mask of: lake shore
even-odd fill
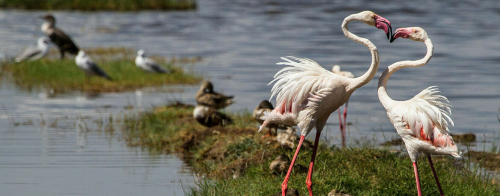
[[[177,103],[167,106],[159,107],[152,111],[124,118],[124,137],[128,145],[143,148],[155,153],[177,153],[194,168],[195,172],[207,177],[198,182],[198,187],[192,187],[185,191],[190,195],[273,195],[279,192],[285,173],[273,171],[269,167],[270,163],[281,154],[289,158],[293,157],[294,149],[281,146],[274,137],[263,137],[265,133],[257,133],[257,124],[248,112],[236,114],[228,114],[234,118],[235,124],[224,127],[205,128],[197,123],[192,116],[192,106]],[[326,195],[334,189],[355,195],[414,195],[416,191],[411,161],[405,153],[387,148],[368,146],[351,147],[342,149],[321,144],[318,150],[313,178],[315,194]],[[477,166],[471,171],[471,164],[466,161],[457,161],[450,157],[438,157],[433,158],[443,189],[448,195],[500,195],[497,179]],[[307,146],[301,150],[288,187],[295,189],[303,195],[307,193],[305,181],[310,158],[312,152]],[[420,158],[419,163],[420,177],[424,195],[439,195],[431,170],[425,158]]]

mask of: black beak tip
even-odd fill
[[[387,35],[387,38],[389,41],[391,37],[390,33],[391,34],[390,32],[389,32],[385,34]]]
[[[391,43],[395,40],[394,37],[391,37],[390,42]]]

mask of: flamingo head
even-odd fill
[[[390,21],[381,16],[378,15],[371,11],[362,11],[364,12],[359,13],[361,17],[360,16],[360,20],[367,24],[371,26],[375,26],[378,29],[383,29],[386,34],[388,39],[390,39],[392,35],[392,29]]]
[[[422,28],[418,27],[408,27],[404,28],[398,28],[393,35],[390,41],[391,43],[396,39],[401,37],[403,38],[410,39],[414,41],[418,41],[423,42],[428,38],[426,31]]]

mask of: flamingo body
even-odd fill
[[[305,138],[315,126],[317,130],[306,183],[310,196],[313,196],[312,185],[312,175],[316,153],[321,132],[330,114],[336,110],[343,104],[347,102],[354,90],[366,84],[373,78],[377,71],[379,62],[378,51],[375,45],[369,40],[358,36],[350,32],[347,27],[350,22],[356,20],[361,21],[368,25],[384,30],[388,38],[392,32],[389,21],[386,19],[370,11],[364,11],[359,13],[351,15],[345,18],[342,24],[342,29],[346,37],[364,45],[370,50],[372,57],[372,62],[367,72],[361,76],[353,79],[338,75],[326,70],[314,61],[306,58],[300,58],[292,57],[282,58],[283,62],[277,64],[286,66],[276,73],[272,90],[271,100],[276,95],[276,106],[272,112],[265,116],[265,120],[259,131],[270,124],[283,124],[293,126],[297,125],[301,130],[301,136],[298,145],[286,176],[282,184],[282,195],[285,196],[287,191],[287,186],[290,175],[301,146]]]
[[[439,92],[435,86],[428,87],[409,100],[401,101],[397,101],[390,98],[386,91],[386,85],[389,78],[393,73],[400,69],[408,67],[419,67],[428,63],[432,57],[433,49],[432,43],[425,30],[419,27],[398,28],[391,39],[391,42],[400,37],[409,39],[425,43],[427,50],[425,57],[419,60],[411,61],[399,61],[389,66],[382,74],[379,79],[378,90],[379,100],[387,111],[387,115],[397,132],[402,138],[414,167],[415,178],[418,194],[420,196],[422,195],[418,173],[417,164],[417,159],[420,152],[423,152],[427,157],[437,185],[441,195],[444,195],[432,162],[431,154],[450,155],[459,158],[461,154],[449,133],[449,125],[453,126],[453,122],[449,116],[451,113],[451,106],[446,97],[438,94]]]

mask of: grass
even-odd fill
[[[7,0],[3,1],[0,1],[0,8],[9,8],[35,10],[71,10],[94,11],[102,10],[115,11],[127,11],[150,10],[192,10],[197,8],[197,3],[193,0],[123,0]]]
[[[273,195],[280,191],[280,187],[285,174],[276,174],[269,170],[269,163],[278,155],[283,153],[292,158],[293,150],[282,148],[272,137],[262,138],[262,134],[256,132],[257,126],[248,112],[236,114],[230,114],[235,120],[236,124],[225,127],[204,128],[196,123],[192,116],[192,107],[180,104],[156,108],[158,109],[135,116],[128,116],[124,122],[124,133],[125,139],[130,146],[138,146],[156,153],[172,152],[181,153],[183,158],[198,172],[208,177],[198,182],[198,187],[188,188],[186,195]],[[313,178],[315,195],[326,195],[333,189],[341,190],[354,195],[416,195],[416,190],[412,165],[408,156],[392,152],[385,148],[381,149],[365,147],[340,149],[320,144]],[[466,163],[456,165],[452,158],[434,157],[434,161],[443,189],[447,195],[500,195],[500,191],[497,179],[477,168],[471,171]],[[289,183],[289,187],[296,189],[303,195],[307,195],[305,180],[311,154],[311,149],[303,149],[299,155],[292,177]],[[439,195],[438,190],[435,184],[432,173],[426,159],[422,158],[419,162],[419,169],[423,195]]]
[[[185,73],[183,69],[172,64],[158,61],[166,67],[173,69],[173,73],[169,74],[156,74],[143,71],[136,67],[134,60],[124,58],[131,55],[123,55],[123,51],[116,49],[105,50],[100,49],[98,50],[89,50],[89,54],[104,71],[109,74],[113,81],[108,81],[99,77],[94,76],[89,81],[85,81],[85,74],[77,67],[73,58],[61,60],[48,58],[42,60],[5,64],[2,67],[2,73],[11,76],[16,84],[21,87],[29,90],[39,88],[51,89],[56,93],[71,91],[98,92],[114,92],[129,91],[144,87],[169,85],[170,84],[196,84],[202,79],[194,74]],[[104,58],[111,55],[120,56],[115,58]]]

